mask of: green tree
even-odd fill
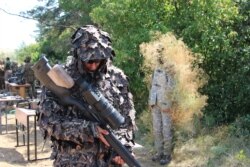
[[[147,106],[147,102],[148,92],[146,85],[143,81],[144,76],[144,72],[140,68],[143,62],[143,58],[139,52],[139,44],[150,40],[150,32],[155,30],[166,32],[167,29],[164,24],[163,19],[164,21],[165,12],[163,7],[164,1],[162,0],[139,0],[135,1],[127,0],[103,0],[101,4],[98,7],[94,8],[90,15],[93,21],[102,27],[107,31],[112,34],[113,44],[117,55],[115,61],[116,65],[122,68],[129,77],[131,82],[131,90],[134,95],[134,99],[136,106],[137,112],[140,113]]]
[[[19,64],[22,64],[23,63],[25,58],[28,56],[32,57],[31,58],[31,62],[32,60],[33,62],[38,60],[40,55],[40,48],[39,44],[31,44],[31,45],[20,47],[22,48],[17,49],[15,54],[17,58],[17,62],[18,60]]]
[[[204,69],[209,76],[209,81],[201,90],[202,93],[208,95],[208,104],[204,110],[206,123],[212,125],[230,122],[235,120],[237,116],[246,114],[248,111],[247,107],[249,103],[249,95],[247,95],[246,90],[249,90],[249,75],[246,74],[249,73],[249,35],[246,35],[247,30],[249,33],[249,25],[245,24],[249,22],[249,2],[245,1],[240,1],[238,4],[231,0],[220,0],[216,1],[210,0],[195,0],[191,1],[167,1],[165,8],[168,14],[166,18],[169,24],[179,37],[183,37],[183,39],[193,50],[195,52],[201,53],[200,58],[202,63],[197,62],[198,65]]]
[[[248,112],[249,104],[249,45],[249,2],[245,0],[172,0],[97,0],[87,1],[77,0],[73,1],[65,0],[47,0],[46,6],[37,8],[26,13],[34,18],[39,20],[39,30],[40,34],[38,40],[40,47],[40,51],[48,55],[49,59],[57,59],[61,60],[65,58],[70,48],[70,37],[75,28],[87,24],[95,24],[111,34],[116,54],[115,64],[122,68],[131,80],[131,88],[133,93],[137,111],[140,112],[144,110],[147,102],[148,92],[146,85],[143,80],[145,74],[141,69],[144,60],[139,51],[139,45],[143,42],[149,42],[151,32],[159,31],[165,33],[171,30],[187,44],[191,48],[194,53],[200,53],[195,65],[203,69],[209,77],[207,84],[199,91],[208,97],[208,104],[204,110],[205,116],[205,120],[207,124],[219,124],[233,121],[238,116],[243,116]]]
[[[41,52],[47,55],[49,59],[56,60],[65,60],[67,56],[70,49],[70,38],[74,30],[79,27],[86,24],[92,24],[91,18],[89,17],[89,13],[94,6],[100,2],[99,0],[87,1],[83,1],[77,0],[73,1],[65,0],[46,0],[45,6],[40,6],[30,11],[26,12],[27,15],[39,21],[39,36],[37,40],[40,44],[41,48]]]
[[[150,32],[153,30],[166,31],[166,27],[163,23],[165,13],[163,6],[165,0],[156,0],[150,1],[140,0],[136,1],[126,0],[125,1],[105,0],[82,1],[78,0],[73,1],[65,0],[47,0],[45,7],[38,7],[26,13],[39,21],[39,30],[40,34],[37,40],[38,40],[41,47],[41,52],[46,54],[49,59],[57,59],[62,60],[66,57],[70,47],[70,36],[75,28],[87,24],[95,24],[108,32],[112,35],[113,45],[116,51],[117,57],[115,60],[116,65],[124,69],[131,80],[131,88],[134,95],[137,110],[141,111],[145,108],[147,100],[147,89],[143,81],[144,73],[140,69],[143,59],[139,52],[139,44],[150,40]]]

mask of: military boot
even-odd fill
[[[169,163],[170,163],[171,159],[171,155],[166,156],[168,155],[163,155],[160,160],[160,165],[165,165]]]

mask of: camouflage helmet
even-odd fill
[[[112,59],[115,55],[114,51],[111,45],[111,40],[108,33],[101,30],[92,25],[88,25],[83,27],[78,28],[71,38],[72,40],[71,42],[73,46],[73,51],[75,56],[82,61],[86,61],[93,60],[97,59],[102,60]]]

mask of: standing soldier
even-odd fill
[[[4,75],[5,81],[9,81],[8,80],[11,76],[12,72],[11,67],[11,62],[9,57],[7,57],[4,65],[4,70],[5,74]]]
[[[153,73],[152,82],[149,98],[149,105],[152,111],[153,125],[154,140],[155,148],[157,152],[152,158],[153,161],[157,161],[162,165],[168,164],[171,160],[172,148],[173,150],[172,141],[172,124],[170,112],[172,103],[171,100],[171,93],[173,89],[173,79],[171,75],[163,67],[163,63],[162,54],[163,48],[158,49],[158,54],[157,65]]]
[[[25,63],[23,67],[22,74],[23,72],[23,78],[25,82],[26,83],[30,84],[29,90],[28,93],[30,98],[36,98],[35,80],[35,78],[33,70],[31,69],[33,65],[30,61],[31,61],[31,57],[27,56],[29,57],[26,57],[24,61]]]
[[[0,90],[3,90],[5,88],[4,75],[4,65],[3,61],[0,60]]]
[[[53,149],[51,158],[54,160],[53,166],[58,167],[71,167],[75,166],[88,167],[107,167],[112,166],[119,167],[123,165],[124,163],[123,159],[115,153],[113,149],[108,145],[104,135],[107,135],[107,130],[100,128],[99,123],[94,121],[90,121],[84,114],[84,111],[81,111],[74,106],[69,106],[61,104],[58,98],[51,92],[43,88],[40,105],[41,110],[39,122],[40,127],[44,133],[45,137],[50,137],[53,144]],[[112,65],[112,60],[115,55],[114,51],[111,45],[109,34],[91,25],[90,25],[79,28],[72,37],[73,55],[70,63],[66,63],[66,72],[76,81],[80,78],[82,78],[97,88],[110,103],[125,118],[125,122],[117,129],[113,131],[117,138],[127,148],[132,151],[134,145],[135,113],[132,95],[129,91],[128,87],[129,85],[127,78],[123,71]],[[71,95],[77,99],[81,99],[87,104],[83,97],[83,93],[76,84],[71,90]]]

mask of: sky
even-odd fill
[[[36,6],[42,4],[36,0],[0,0],[0,50],[14,50],[20,48],[23,44],[28,45],[34,43],[35,43],[35,39],[36,35],[35,30],[37,29],[36,26],[36,21],[16,16],[10,15],[1,10],[2,9],[3,9],[9,13],[18,14],[23,11],[24,12],[33,8]]]

